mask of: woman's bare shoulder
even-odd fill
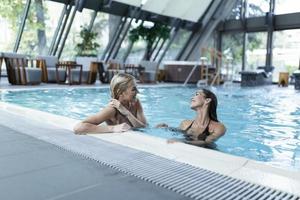
[[[183,120],[180,125],[180,129],[182,130],[186,130],[190,127],[193,122],[193,120],[187,119],[185,120]]]
[[[212,128],[214,133],[218,134],[219,135],[224,135],[226,131],[226,128],[224,124],[220,122],[212,121],[211,124],[213,126]]]

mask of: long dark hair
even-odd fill
[[[214,121],[218,122],[217,113],[217,105],[218,103],[217,98],[215,94],[209,90],[203,88],[201,89],[205,95],[206,98],[210,98],[211,99],[208,109],[210,119],[212,119]]]

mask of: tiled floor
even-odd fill
[[[100,164],[94,161],[61,149],[56,146],[30,136],[7,127],[0,125],[0,199],[14,200],[25,199],[32,200],[36,199],[40,200],[45,199],[115,199],[126,199],[131,200],[138,199],[190,199],[169,190],[162,188],[150,183]]]

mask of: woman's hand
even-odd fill
[[[131,129],[131,125],[130,127],[127,123],[123,123],[121,124],[120,124],[112,126],[112,132],[116,132],[116,133],[120,132],[124,132],[130,130]]]
[[[123,115],[127,116],[129,113],[129,111],[120,103],[121,102],[115,99],[112,99],[109,104],[111,106],[115,108]]]

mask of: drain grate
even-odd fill
[[[207,170],[198,168],[193,166],[164,158],[145,152],[140,151],[91,137],[83,137],[77,136],[67,131],[50,131],[41,127],[38,132],[27,129],[26,134],[27,134],[55,145],[64,150],[69,151],[84,157],[98,162],[101,164],[150,182],[159,186],[169,189],[187,197],[194,199],[225,200],[237,199],[270,200],[300,200],[299,196],[260,185],[247,182]]]
[[[58,138],[50,143],[57,145],[64,150],[69,151],[117,170],[168,189],[190,198],[198,200],[198,199],[205,200],[249,200],[300,200],[299,196],[260,185],[251,183],[224,175],[214,172],[164,158],[145,152],[143,152],[118,145],[99,140],[96,140],[99,145],[98,147],[88,145],[91,141],[84,142],[87,147],[80,146],[78,142],[74,143],[71,142],[60,144]]]
[[[238,199],[253,199],[258,200],[262,199],[267,200],[288,199],[299,200],[300,198],[292,194],[267,187],[251,183],[213,172],[206,170],[197,168],[189,165],[166,159],[150,154],[141,152],[132,158],[129,158],[125,161],[110,164],[103,162],[105,164],[118,170],[140,178],[176,192],[185,196],[195,199],[223,200]]]

